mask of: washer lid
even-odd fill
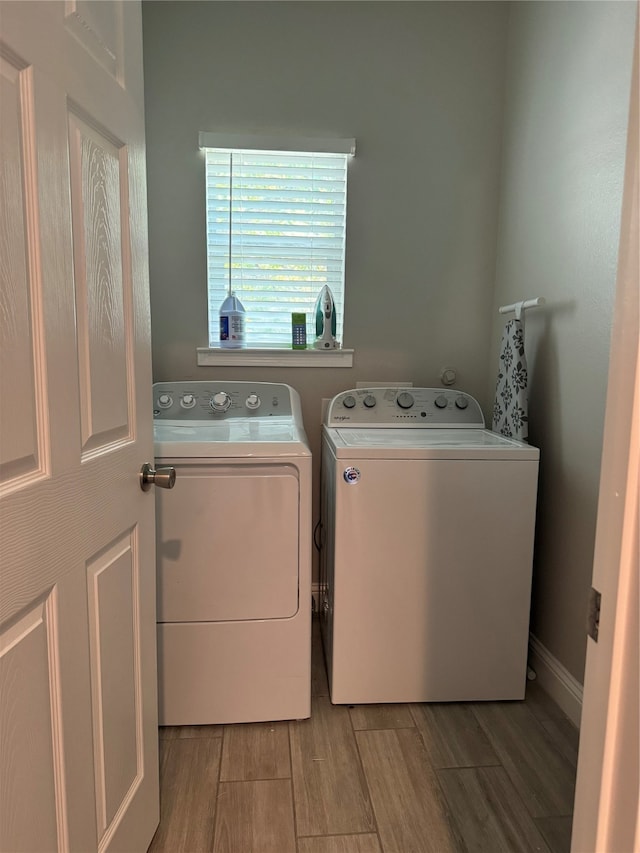
[[[535,460],[539,459],[539,449],[484,429],[395,429],[375,428],[369,429],[347,428],[325,428],[325,434],[334,448],[337,456],[343,457],[378,458],[419,458],[462,459],[477,458]]]

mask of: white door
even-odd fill
[[[150,348],[140,6],[134,2],[1,2],[0,6],[1,130],[0,301],[0,850],[142,851],[147,848],[158,821],[155,636],[154,493],[139,490],[138,473],[143,462],[152,460]]]
[[[594,561],[593,586],[603,594],[598,641],[588,640],[572,842],[573,853],[638,853],[640,849],[640,594],[639,586],[640,392],[640,244],[639,79],[637,30],[627,151],[616,301],[614,317]]]

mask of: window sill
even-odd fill
[[[197,348],[197,366],[217,366],[268,367],[272,366],[314,368],[349,368],[353,366],[354,349],[337,349],[326,351],[310,349],[303,350],[281,349],[259,349],[255,348],[237,349],[205,348]]]

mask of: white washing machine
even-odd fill
[[[376,703],[522,699],[525,688],[539,450],[486,430],[478,401],[459,391],[423,388],[372,388],[346,391],[336,396],[328,407],[322,438],[322,476],[321,621],[332,703]]]
[[[307,718],[310,714],[311,594],[311,454],[303,426],[299,396],[295,390],[284,384],[237,382],[179,381],[153,385],[155,464],[176,467],[175,489],[157,491],[157,532],[159,724],[163,725],[208,724]]]

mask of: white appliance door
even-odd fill
[[[525,680],[537,474],[536,462],[368,460],[337,461],[336,484],[336,527],[333,601],[332,698],[334,702],[445,701],[523,697]],[[359,480],[346,483],[342,472],[350,463],[360,471]]]
[[[205,622],[288,618],[298,611],[299,552],[299,476],[295,466],[279,464],[222,464],[213,460],[191,464],[171,460],[178,474],[174,490],[157,494],[158,622]]]

